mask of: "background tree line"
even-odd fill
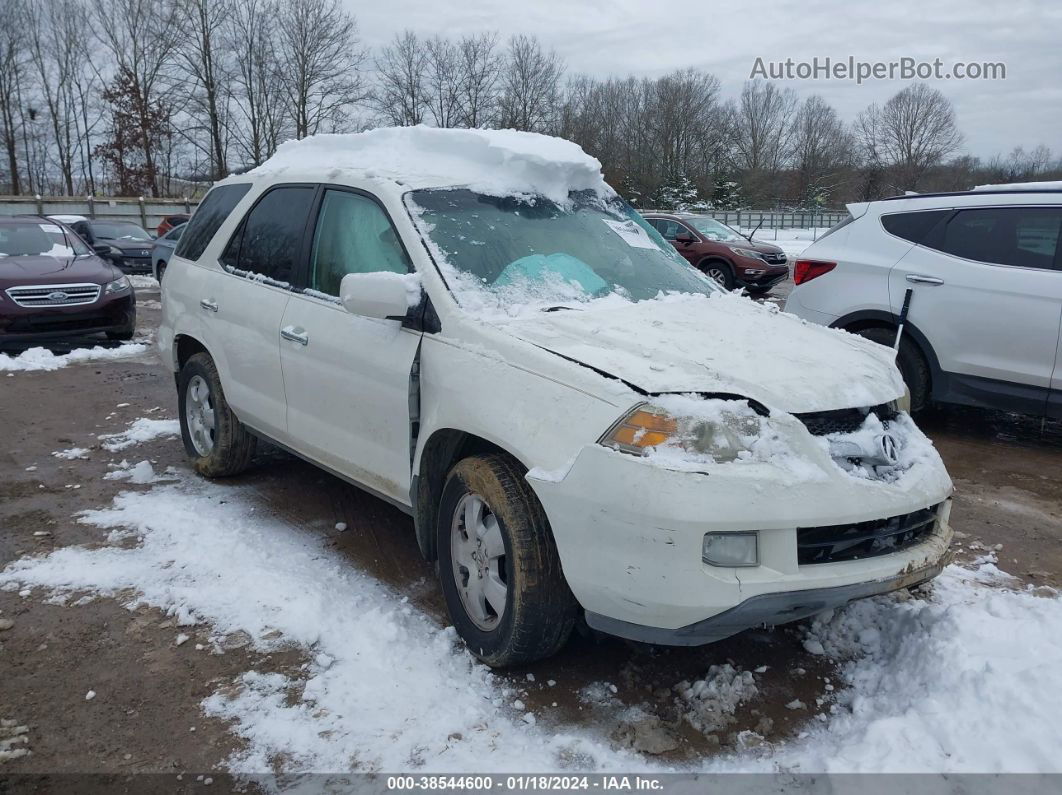
[[[608,180],[639,207],[820,208],[912,190],[961,190],[978,183],[1062,178],[1062,164],[1045,145],[984,160],[964,154],[952,104],[938,90],[915,83],[847,122],[819,95],[799,100],[793,91],[769,82],[747,81],[736,98],[725,100],[719,80],[709,73],[688,68],[658,78],[596,77],[569,73],[562,59],[530,35],[502,38],[494,31],[454,38],[403,31],[374,53],[360,43],[356,19],[336,0],[2,0],[0,16],[0,194],[193,195],[214,180],[265,161],[284,140],[326,132],[356,131],[383,124],[513,128],[560,135],[575,141],[602,161]]]

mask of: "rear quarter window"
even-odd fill
[[[248,183],[243,183],[216,187],[208,193],[188,222],[175,251],[175,256],[198,261],[216,233],[235,207],[252,186]]]
[[[818,242],[850,224],[856,219],[850,214],[849,215],[836,224],[831,227],[825,232],[817,238]]]
[[[950,214],[951,210],[934,210],[886,214],[881,217],[882,225],[887,232],[915,244],[923,243],[927,238],[932,230],[946,217]]]

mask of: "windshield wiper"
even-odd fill
[[[754,242],[753,238],[757,231],[758,232],[763,223],[763,219],[761,215],[760,222],[754,230],[748,235],[742,235],[747,239],[750,244]]]
[[[553,306],[545,307],[540,311],[549,312],[553,312],[562,310],[583,311],[579,308],[565,305],[555,305]]]

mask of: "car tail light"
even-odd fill
[[[794,284],[799,285],[816,278],[829,272],[836,268],[836,263],[830,262],[811,260],[797,260],[794,270]]]

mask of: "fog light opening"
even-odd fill
[[[722,567],[750,567],[759,565],[758,554],[758,532],[725,532],[723,533],[708,533],[704,536],[702,546],[702,561],[710,565]]]

